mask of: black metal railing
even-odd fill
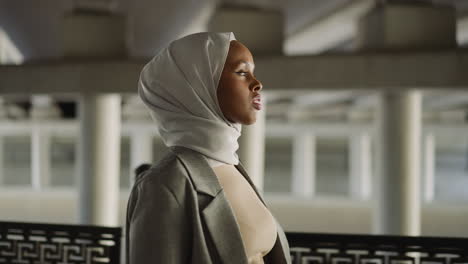
[[[293,264],[320,264],[324,263],[337,264],[341,263],[384,264],[434,264],[438,263],[449,264],[468,264],[468,238],[421,237],[401,236],[367,235],[312,234],[310,233],[287,233],[288,240],[290,245]]]
[[[40,263],[56,264],[61,263],[89,264],[98,263],[120,264],[120,259],[121,237],[122,232],[120,227],[114,228],[93,226],[71,225],[45,224],[28,223],[8,222],[0,221],[0,263],[23,263],[27,264]]]
[[[468,238],[421,237],[370,235],[353,235],[308,233],[290,233],[286,233],[290,245],[293,264],[340,264],[344,263],[377,264],[468,264]],[[44,224],[9,222],[0,221],[0,263],[48,263],[52,264],[65,263],[86,264],[99,263],[120,264],[121,242],[122,229],[118,227],[114,228],[93,226]]]

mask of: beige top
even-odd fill
[[[276,223],[272,215],[259,198],[251,186],[238,170],[232,165],[219,165],[212,168],[217,176],[220,183],[233,210],[240,228],[240,231],[249,264],[264,264],[263,258],[273,247],[277,238],[277,234]]]

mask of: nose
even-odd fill
[[[258,79],[254,78],[254,81],[252,85],[252,91],[254,92],[258,92],[262,90],[263,86],[262,84]]]

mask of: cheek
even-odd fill
[[[234,78],[230,78],[225,76],[220,83],[220,89],[218,92],[218,97],[221,109],[226,117],[232,121],[240,122],[239,118],[243,120],[245,115],[250,115],[251,109],[250,110],[249,93],[248,86],[241,80]]]
[[[218,101],[221,109],[223,113],[228,119],[231,118],[234,109],[233,109],[235,105],[234,103],[237,99],[233,98],[233,91],[232,82],[227,78],[223,78],[220,82],[220,84],[218,88]]]
[[[232,105],[232,108],[237,108],[236,110],[240,111],[244,110],[245,107],[248,103],[249,93],[247,89],[241,85],[234,85],[229,88],[228,97],[227,95],[230,104]]]

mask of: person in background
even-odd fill
[[[146,171],[151,167],[151,164],[146,163],[142,163],[144,164],[141,164],[134,169],[134,172],[135,182],[138,181],[138,178],[143,175],[141,175],[141,174]]]

